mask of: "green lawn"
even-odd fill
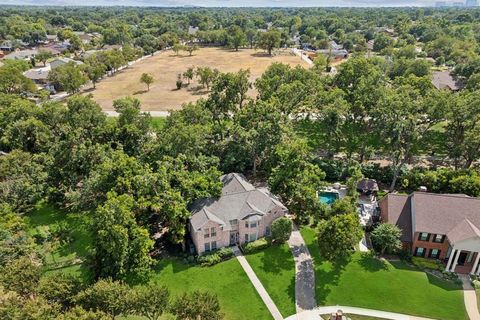
[[[90,231],[90,217],[86,214],[66,213],[51,206],[46,204],[39,205],[26,217],[28,232],[31,236],[37,237],[41,234],[55,234],[55,230],[60,228],[68,232],[67,238],[71,241],[49,241],[55,245],[51,247],[45,244],[39,244],[38,246],[45,255],[46,260],[45,273],[59,272],[75,274],[82,277],[86,281],[90,280],[90,275],[83,263],[90,251],[90,246],[92,241]]]
[[[210,267],[189,266],[178,260],[172,259],[163,259],[159,265],[150,281],[166,285],[170,290],[173,295],[178,295],[184,292],[191,291],[196,289],[207,290],[214,293],[218,296],[225,319],[231,320],[252,319],[271,319],[271,315],[245,273],[236,259],[229,260]]]
[[[423,272],[418,271],[410,267],[405,263],[400,261],[392,262],[381,261],[364,254],[355,253],[347,263],[335,265],[322,261],[316,242],[314,229],[303,228],[301,232],[315,261],[316,281],[316,297],[319,305],[343,305],[368,308],[440,319],[460,320],[467,319],[463,301],[463,294],[459,286],[442,280]]]
[[[162,129],[165,124],[166,120],[166,117],[152,117],[151,120],[151,124],[154,129],[158,130]]]
[[[279,246],[272,246],[259,252],[245,256],[249,263],[284,317],[287,317],[296,313],[295,302],[295,266],[293,256],[287,244]]]

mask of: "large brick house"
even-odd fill
[[[379,201],[382,221],[395,224],[403,230],[401,239],[405,247],[409,248],[414,256],[437,259],[445,263],[447,271],[462,273],[480,273],[479,263],[480,255],[480,199],[464,195],[450,194],[437,194],[422,192],[415,192],[409,195],[389,194]]]
[[[222,176],[221,180],[223,184],[222,192],[220,198],[209,198],[196,201],[192,206],[191,210],[192,214],[189,226],[191,237],[199,255],[219,248],[257,240],[259,238],[270,234],[270,226],[274,220],[285,215],[287,211],[286,207],[273,195],[265,188],[257,188],[250,184],[242,174],[231,173]]]

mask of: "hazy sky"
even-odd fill
[[[337,6],[396,6],[433,6],[436,0],[84,0],[80,1],[76,0],[0,0],[0,4],[25,5],[58,5],[62,6],[67,5],[90,5],[113,6],[166,6],[170,7],[175,6],[193,5],[197,6],[230,7],[315,7],[328,6],[332,7]]]

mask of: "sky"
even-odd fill
[[[411,6],[434,6],[436,0],[84,0],[80,1],[76,0],[0,0],[0,4],[19,5],[39,5],[62,6],[76,6],[83,5],[92,6],[96,5],[103,6],[148,6],[169,7],[192,6],[217,7],[322,7],[326,6],[331,7],[377,7],[386,6],[390,7],[394,6],[398,7]],[[454,0],[458,2],[463,0]]]

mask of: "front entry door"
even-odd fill
[[[466,259],[468,255],[468,252],[464,252],[462,251],[459,256],[458,261],[458,265],[459,265],[463,266],[465,263]]]
[[[238,233],[236,232],[230,232],[230,245],[235,245],[238,241]]]

